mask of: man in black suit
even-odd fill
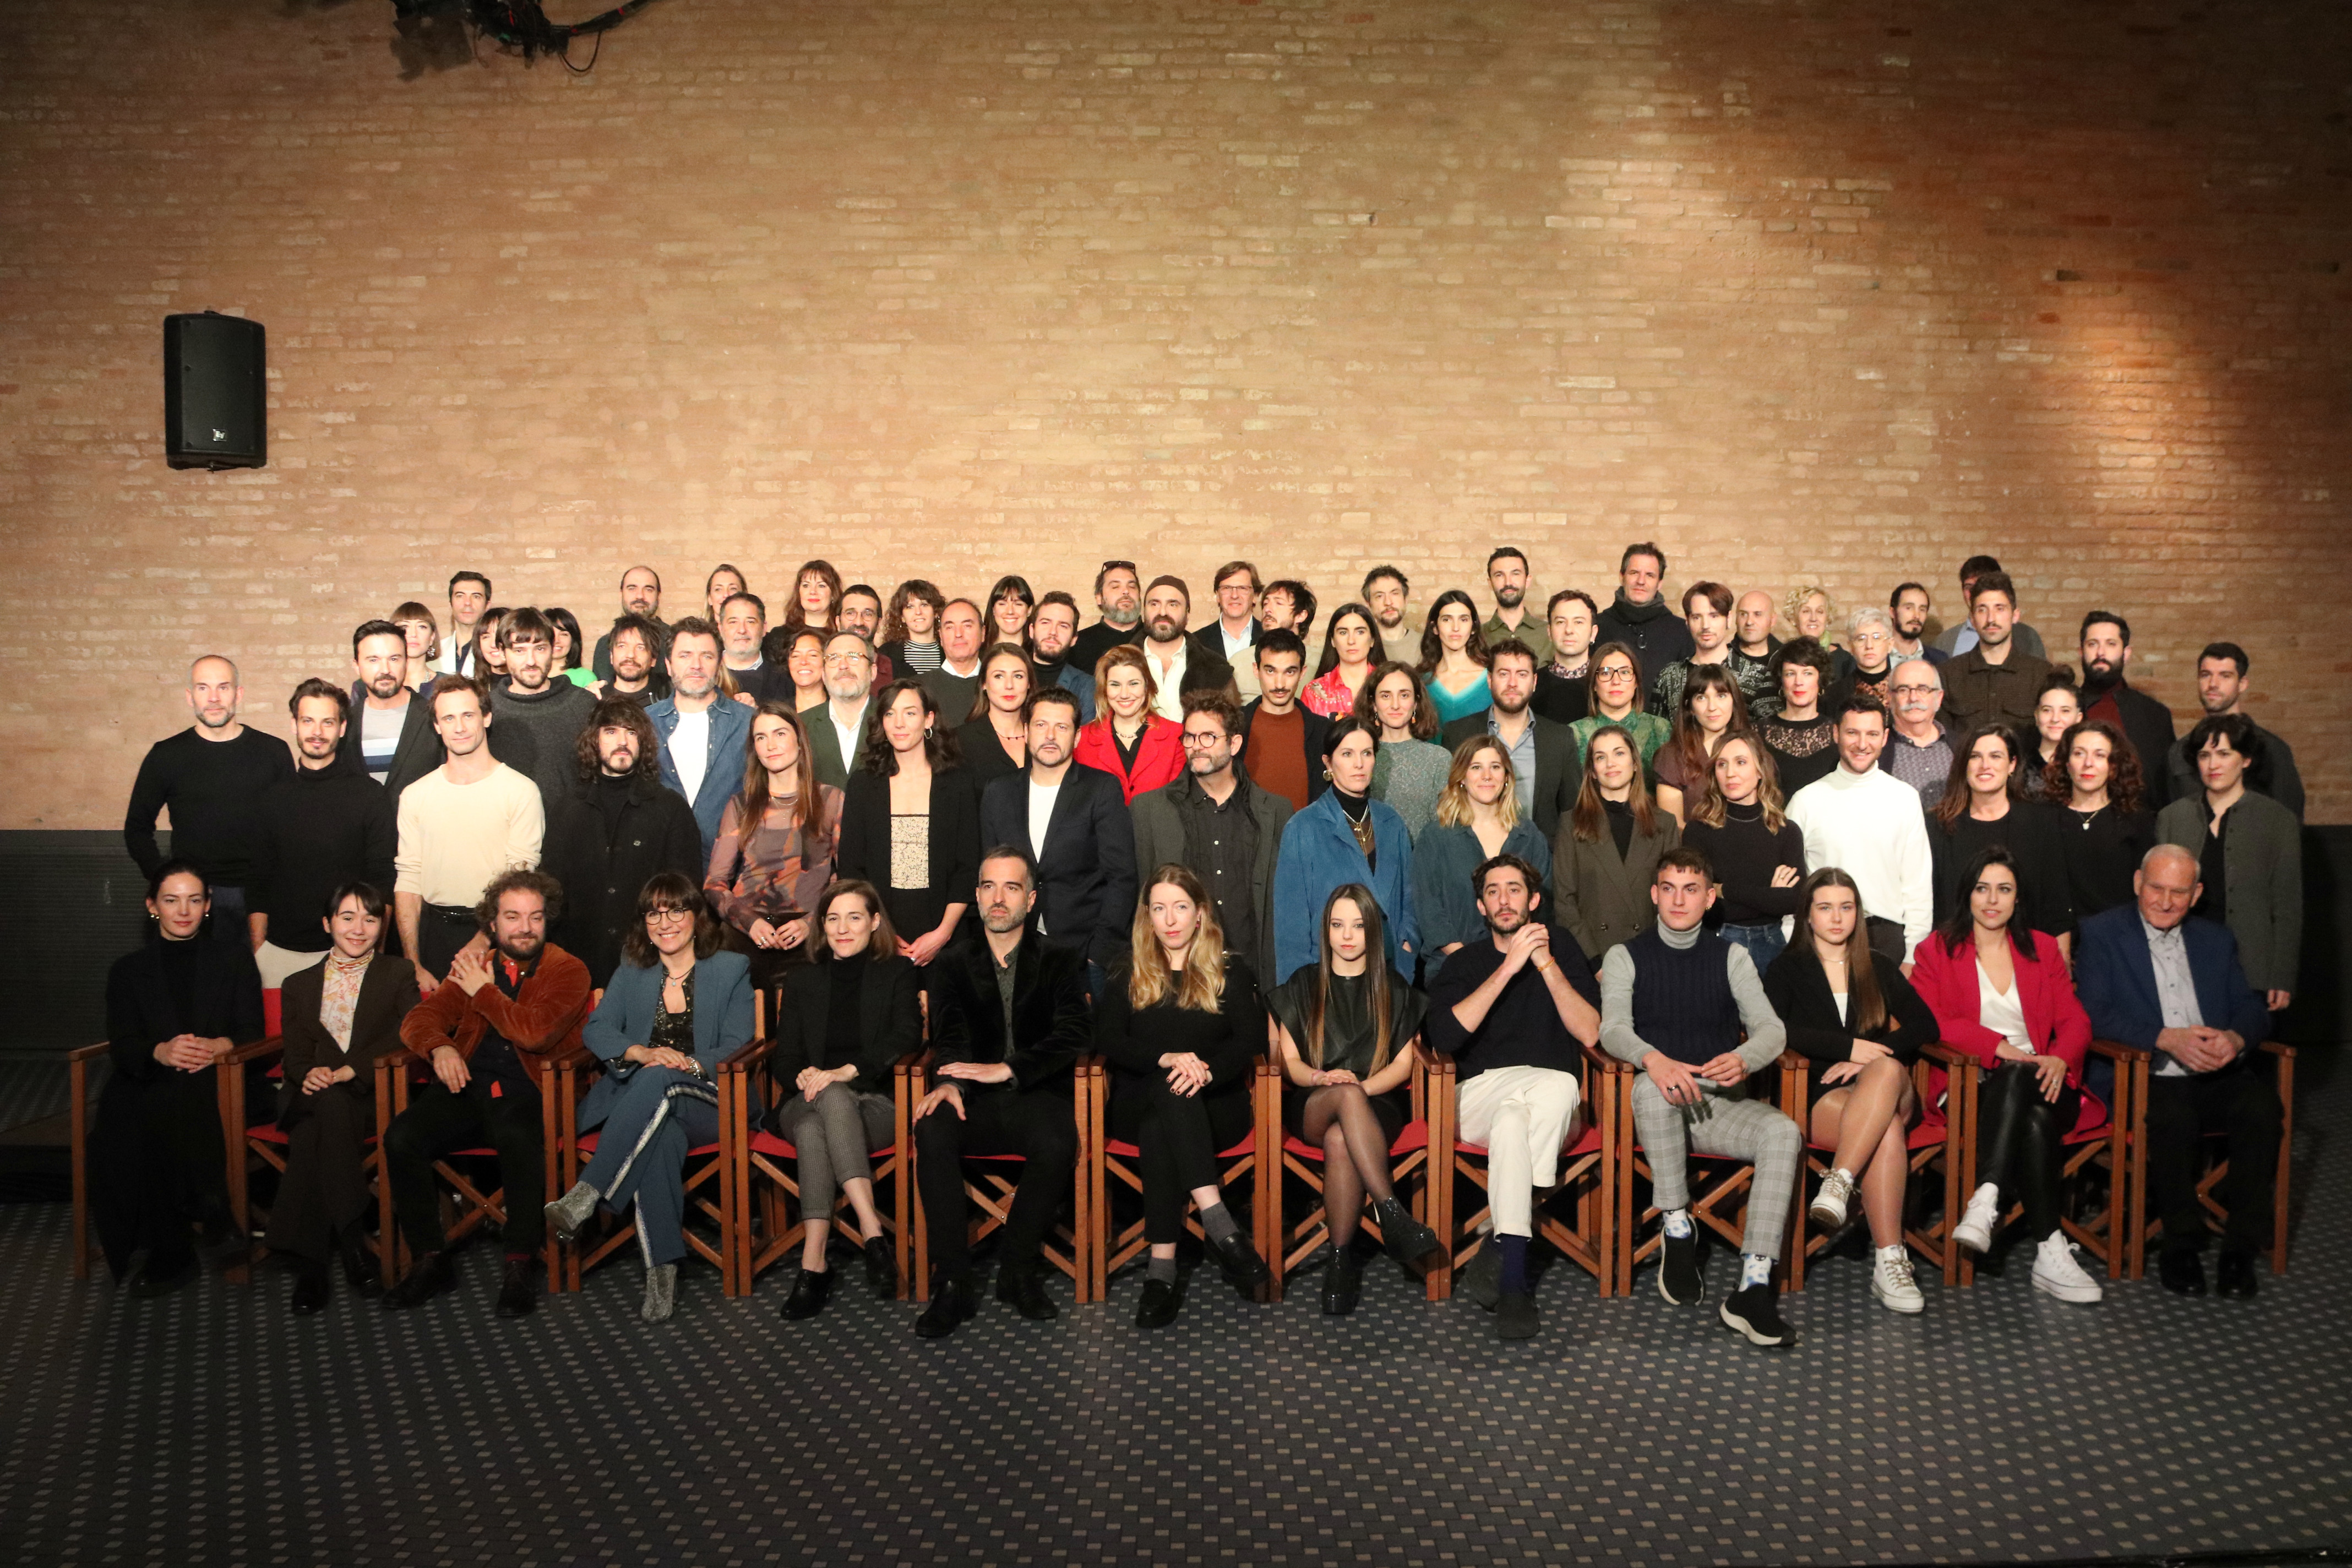
[[[445,759],[427,700],[409,686],[410,672],[404,632],[391,621],[373,620],[359,626],[352,637],[355,679],[352,692],[352,713],[340,747],[341,759],[384,787],[395,812],[400,793],[410,784],[436,770]]]
[[[849,773],[859,764],[871,716],[871,680],[877,657],[872,647],[860,633],[835,632],[826,642],[823,679],[828,696],[827,703],[803,717],[813,765],[820,783],[845,789]]]
[[[2119,614],[2095,608],[2084,617],[2078,637],[2083,677],[2079,699],[2084,716],[2113,723],[2121,729],[2138,754],[2148,809],[2159,809],[2173,797],[2170,761],[2177,741],[2174,719],[2168,705],[2129,686],[2126,677],[2132,653],[2129,623]]]
[[[1128,947],[1136,900],[1133,830],[1120,784],[1108,773],[1071,761],[1077,724],[1076,699],[1058,686],[1033,692],[1024,705],[1028,762],[1023,770],[994,779],[982,795],[981,840],[983,845],[1010,845],[1026,852],[1035,868],[1035,931],[1051,945],[1076,949],[1088,962],[1090,988],[1100,986],[1102,971]]]
[[[914,1326],[921,1338],[945,1337],[976,1313],[969,1249],[969,1205],[961,1162],[967,1154],[1020,1154],[1024,1163],[1002,1234],[996,1295],[1033,1321],[1059,1316],[1043,1287],[1043,1244],[1073,1184],[1079,1145],[1072,1068],[1093,1037],[1081,956],[1076,950],[1043,942],[1029,921],[1039,893],[1036,868],[1020,848],[1000,844],[982,857],[973,902],[984,934],[958,940],[936,961],[931,1020],[938,1083],[916,1108],[917,1173],[933,1261],[930,1303]]]
[[[1164,574],[1154,579],[1146,591],[1144,605],[1145,637],[1142,646],[1157,690],[1155,711],[1175,722],[1181,723],[1183,697],[1197,692],[1234,689],[1234,668],[1223,653],[1187,634],[1190,606],[1189,586],[1181,578]]]
[[[1529,707],[1536,683],[1536,657],[1525,644],[1509,637],[1489,647],[1490,709],[1454,721],[1442,731],[1442,742],[1450,752],[1475,736],[1490,733],[1501,741],[1514,765],[1521,817],[1531,821],[1547,841],[1552,837],[1560,819],[1572,810],[1581,782],[1580,752],[1572,727],[1532,713]]]

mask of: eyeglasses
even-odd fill
[[[1630,667],[1603,667],[1595,673],[1595,679],[1604,681],[1633,680],[1635,677],[1635,673]]]
[[[1900,685],[1891,688],[1892,694],[1897,697],[1913,697],[1929,695],[1941,689],[1934,685]]]
[[[664,908],[650,911],[646,917],[648,925],[666,925],[685,922],[690,923],[695,918],[694,911],[682,908]]]
[[[1123,570],[1132,573],[1138,573],[1139,569],[1134,562],[1123,560],[1109,560],[1102,563],[1100,569],[1105,572],[1116,570]]]
[[[1181,734],[1181,743],[1189,750],[1211,745],[1227,739],[1222,731],[1186,731]]]
[[[825,662],[830,665],[846,664],[851,665],[862,664],[867,661],[867,656],[861,651],[839,654],[832,654],[825,656]]]

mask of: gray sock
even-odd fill
[[[1172,1286],[1178,1282],[1179,1276],[1177,1261],[1173,1257],[1165,1258],[1152,1257],[1148,1259],[1147,1269],[1147,1280],[1156,1280]]]
[[[1221,1202],[1202,1209],[1200,1216],[1203,1230],[1211,1243],[1218,1243],[1239,1232],[1240,1227],[1230,1213],[1226,1205]]]

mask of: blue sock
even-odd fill
[[[1496,1238],[1500,1250],[1501,1267],[1500,1289],[1506,1293],[1525,1293],[1527,1289],[1527,1264],[1528,1237],[1510,1235],[1499,1235]]]

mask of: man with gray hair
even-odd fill
[[[1948,730],[1938,717],[1944,697],[1941,678],[1934,663],[1923,657],[1895,663],[1887,683],[1888,708],[1893,721],[1893,731],[1880,763],[1885,771],[1919,792],[1925,807],[1931,808],[1942,799],[1954,757]]]
[[[162,811],[171,811],[173,857],[193,861],[211,889],[210,935],[224,941],[247,942],[247,914],[245,892],[261,828],[260,802],[273,785],[293,777],[293,762],[284,741],[242,725],[236,715],[243,690],[237,668],[227,657],[210,653],[191,665],[185,699],[194,721],[191,727],[152,745],[136,776],[122,827],[125,845],[143,876],[150,878],[167,858],[157,842],[155,825]]]

